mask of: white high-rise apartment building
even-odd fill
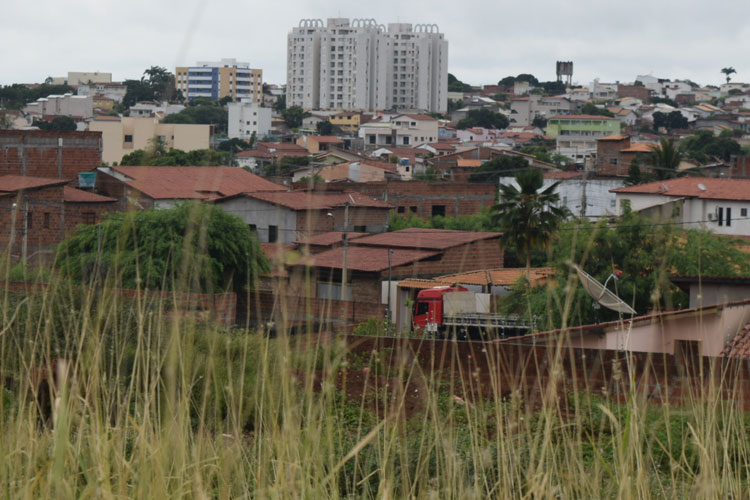
[[[288,34],[287,77],[287,102],[289,106],[297,105],[307,109],[352,110],[370,110],[403,109],[445,113],[447,109],[447,83],[448,43],[435,25],[389,24],[387,29],[373,19],[357,19],[329,18],[326,25],[320,19],[304,19]]]

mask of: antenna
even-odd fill
[[[598,303],[607,308],[622,313],[627,313],[635,316],[636,311],[634,310],[613,293],[591,276],[576,265],[573,266],[578,275],[583,287],[591,296]],[[617,280],[617,276],[613,273],[608,280],[614,276]]]

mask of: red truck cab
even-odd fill
[[[463,287],[449,287],[445,286],[426,289],[419,291],[415,302],[413,316],[413,327],[421,332],[435,334],[442,329],[443,323],[443,296],[445,293],[467,291],[469,290]]]

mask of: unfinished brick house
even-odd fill
[[[67,185],[69,181],[65,180],[13,175],[0,176],[0,231],[3,247],[10,245],[11,254],[15,256],[29,258],[37,255],[41,257],[51,254],[55,245],[71,234],[79,224],[95,224],[102,215],[115,209],[116,205],[115,199],[80,190]]]
[[[102,161],[102,138],[100,132],[21,130],[0,130],[0,175],[20,175],[60,179],[76,179],[78,172],[89,172],[100,166]]]

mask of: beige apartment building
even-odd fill
[[[162,124],[157,117],[125,117],[101,116],[89,122],[89,130],[101,132],[103,148],[102,161],[109,164],[119,163],[125,155],[139,149],[149,148],[151,139],[157,138],[162,139],[168,149],[172,148],[188,151],[209,148],[211,136],[211,125],[183,124]]]
[[[198,62],[196,66],[186,67],[175,67],[175,88],[181,92],[187,101],[200,97],[217,100],[230,95],[234,101],[244,99],[260,104],[262,100],[262,70],[250,68],[249,63],[239,62],[235,59],[222,59],[217,62]]]

